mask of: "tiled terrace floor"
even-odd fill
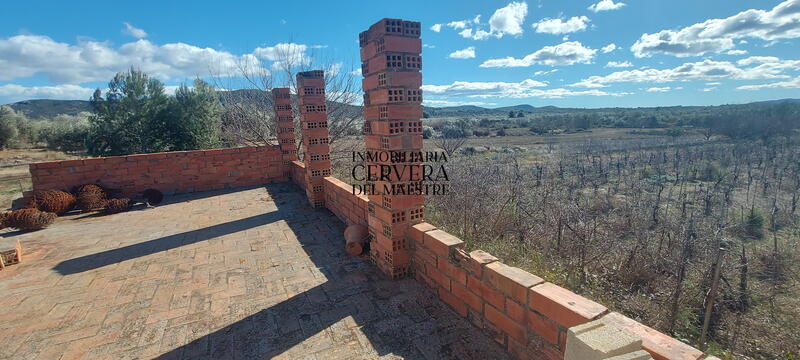
[[[315,210],[306,205],[303,194],[290,184],[279,184],[230,192],[210,192],[175,196],[159,207],[106,216],[77,215],[60,218],[56,224],[42,231],[20,234],[4,232],[0,244],[4,249],[19,239],[27,252],[23,263],[0,271],[0,358],[29,359],[225,358],[242,359],[267,358],[318,360],[392,358],[423,359],[501,359],[507,357],[500,347],[437,300],[412,280],[392,281],[384,279],[368,261],[346,255],[343,249],[343,224],[326,210]]]

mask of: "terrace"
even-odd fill
[[[327,210],[310,208],[304,194],[293,184],[282,183],[265,186],[201,192],[172,196],[165,205],[107,216],[74,215],[63,217],[49,229],[23,234],[5,231],[3,242],[20,240],[26,250],[24,262],[0,272],[0,343],[0,358],[50,359],[207,358],[345,359],[401,358],[418,359],[506,359],[502,348],[440,302],[413,279],[391,281],[363,259],[345,254],[343,244],[343,223]]]
[[[375,194],[357,197],[346,184],[332,176],[322,70],[297,73],[297,86],[316,90],[298,94],[303,149],[307,162],[298,162],[293,131],[279,131],[279,145],[133,155],[31,164],[33,189],[69,189],[79,184],[98,183],[130,196],[152,187],[171,195],[166,204],[111,216],[69,215],[46,230],[30,233],[4,232],[3,246],[19,240],[24,248],[23,262],[0,271],[0,358],[215,358],[350,359],[392,358],[425,359],[556,359],[579,360],[712,359],[696,349],[523,270],[506,265],[492,255],[479,250],[466,254],[463,241],[424,221],[424,195]],[[376,90],[392,86],[417,95],[421,85],[419,23],[384,18],[361,34],[365,100],[365,150],[372,151],[419,152],[423,146],[418,122],[423,114],[418,98],[395,101]],[[344,254],[344,225],[360,225],[370,229],[370,253],[358,258]],[[291,129],[292,104],[288,88],[273,89],[279,128]],[[397,51],[413,64],[390,69],[383,56]],[[387,184],[405,184],[415,180],[396,174]]]

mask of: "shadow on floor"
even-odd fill
[[[306,289],[300,283],[301,292],[279,303],[259,310],[249,316],[161,355],[158,359],[261,359],[265,358],[330,360],[337,359],[370,359],[389,354],[408,359],[507,359],[507,355],[499,346],[462,318],[447,308],[431,293],[411,279],[395,281],[387,279],[365,259],[349,256],[344,252],[343,226],[338,219],[325,209],[313,209],[308,206],[304,193],[290,183],[267,185],[267,192],[274,200],[277,210],[263,214],[205,228],[168,236],[124,247],[61,262],[54,269],[65,275],[89,270],[282,220],[286,222],[307,256],[326,278],[327,282]]]
[[[56,265],[53,269],[62,275],[68,275],[82,272],[168,250],[198,242],[268,224],[281,219],[279,214],[271,212],[204,228],[167,236],[119,248],[67,260]]]
[[[344,250],[344,240],[341,235],[331,239],[315,235],[312,224],[317,221],[340,223],[329,211],[309,209],[304,194],[295,188],[281,185],[266,187],[278,205],[276,216],[286,221],[309,257],[327,278],[327,282],[311,288],[280,303],[261,310],[250,316],[162,355],[158,359],[205,358],[269,358],[278,357],[287,359],[306,358],[321,360],[367,358],[390,354],[408,359],[508,359],[507,355],[499,346],[462,318],[447,308],[431,293],[411,279],[396,281],[386,279],[376,268],[363,259],[347,255]],[[348,318],[353,320],[376,353],[363,353],[358,339],[348,337],[343,320]],[[312,216],[298,216],[298,213],[312,213]],[[277,201],[283,197],[289,201]]]

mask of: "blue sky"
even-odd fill
[[[358,68],[358,33],[384,16],[422,21],[424,95],[428,106],[473,104],[491,107],[520,104],[572,107],[624,107],[739,103],[800,96],[800,1],[675,0],[499,1],[406,1],[401,2],[331,1],[192,1],[81,2],[62,1],[5,2],[0,30],[0,104],[34,98],[87,99],[94,88],[104,88],[115,72],[135,65],[173,86],[209,75],[211,67],[223,67],[246,61],[272,70],[277,50],[288,47],[327,62],[342,62],[342,69]]]

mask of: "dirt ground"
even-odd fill
[[[67,154],[62,152],[43,149],[8,149],[0,151],[0,207],[4,210],[11,208],[12,202],[16,199],[21,197],[23,192],[31,189],[31,180],[28,166],[30,163],[47,161],[77,159],[79,156]]]

